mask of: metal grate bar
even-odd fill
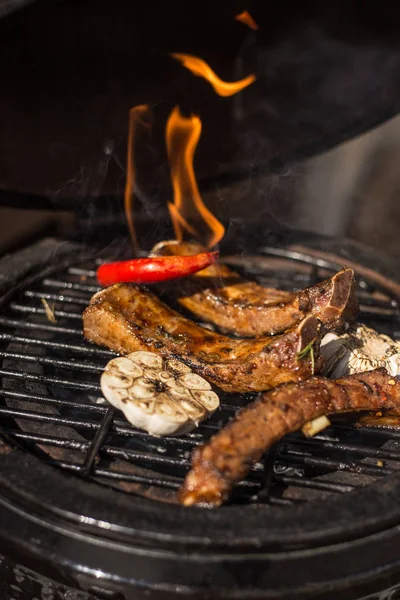
[[[104,370],[104,367],[89,363],[84,364],[70,360],[65,360],[48,357],[43,357],[22,353],[4,351],[0,351],[0,357],[5,359],[23,361],[37,364],[51,366],[76,371],[100,373]]]
[[[359,430],[361,432],[366,430],[370,434],[377,437],[391,438],[397,441],[400,440],[400,429],[396,428],[382,427],[367,426],[369,427],[360,427]]]
[[[96,271],[94,270],[78,268],[74,267],[70,267],[68,270],[68,273],[73,275],[77,275],[91,278],[95,278],[96,276]]]
[[[27,372],[21,372],[8,369],[0,369],[0,376],[5,376],[28,381],[46,384],[54,384],[64,389],[65,387],[73,389],[89,391],[100,393],[100,385],[89,382],[72,381],[58,377],[43,375],[39,375]]]
[[[106,437],[110,429],[114,417],[115,411],[112,407],[108,407],[104,417],[87,451],[85,458],[84,463],[81,470],[81,475],[88,475],[94,468],[98,453],[102,444]]]
[[[147,462],[152,464],[165,465],[175,467],[184,467],[188,468],[190,466],[190,462],[187,458],[179,457],[171,457],[142,452],[125,448],[122,449],[113,447],[106,446],[102,450],[107,456],[142,462]]]
[[[361,305],[366,306],[372,306],[376,308],[382,308],[387,310],[394,314],[398,314],[398,306],[399,306],[397,301],[393,299],[387,300],[383,300],[372,297],[368,293],[368,295],[361,290],[358,295],[359,295]]]
[[[142,484],[150,486],[154,486],[162,488],[166,488],[174,490],[178,490],[182,482],[175,481],[164,476],[162,477],[148,477],[125,473],[120,471],[110,471],[106,469],[96,468],[94,471],[94,475],[101,477],[134,483]]]
[[[182,480],[177,481],[176,479],[163,475],[163,477],[153,477],[133,474],[115,470],[114,472],[107,469],[96,467],[98,468],[93,469],[93,475],[106,478],[135,483],[139,483],[147,485],[154,485],[158,487],[165,487],[177,490],[180,486]],[[77,464],[65,461],[59,462],[48,460],[49,464],[54,464],[63,468],[63,469],[78,473],[82,473],[82,465]],[[238,488],[252,489],[256,491],[260,489],[260,485],[254,482],[245,481],[238,484]]]
[[[120,426],[122,422],[115,418],[113,427],[116,433],[122,436],[127,436],[133,439],[135,439],[154,442],[154,436],[143,431],[136,429],[131,426],[124,425]],[[167,445],[180,447],[181,446],[192,448],[198,444],[203,439],[202,436],[192,439],[188,437],[177,436],[175,437],[165,437],[162,439],[162,443]]]
[[[346,493],[354,490],[357,486],[349,485],[345,485],[337,483],[302,477],[287,476],[283,475],[279,475],[275,474],[275,480],[288,486],[304,487],[308,488],[313,489],[335,493]]]
[[[358,462],[342,461],[337,461],[330,459],[311,456],[298,456],[297,454],[289,452],[279,452],[279,459],[283,459],[287,465],[294,464],[326,470],[345,471],[361,474],[371,475],[379,477],[389,475],[395,471],[386,467],[376,467]]]
[[[138,477],[137,475],[124,473],[120,471],[111,471],[98,468],[100,469],[95,469],[95,474],[116,479],[123,480],[131,482],[137,482],[140,477],[140,483],[153,484],[154,486],[154,478],[150,477],[140,476]],[[238,483],[237,487],[255,492],[257,492],[260,490],[260,486],[258,483],[246,480]],[[168,483],[173,485],[173,489],[178,489],[182,482],[182,477],[179,481],[166,478]],[[160,478],[157,485],[163,486],[162,481],[164,480]]]
[[[287,498],[274,497],[270,497],[268,503],[272,505],[283,506],[292,506],[294,502],[293,500],[285,499]],[[301,503],[298,500],[297,503]]]
[[[176,490],[180,487],[181,483],[165,476],[161,477],[148,477],[125,473],[121,471],[112,471],[102,468],[94,468],[92,474],[94,476],[122,481],[147,485],[153,485],[162,488],[167,488]],[[60,462],[52,461],[47,461],[52,464],[59,466],[68,471],[80,474],[82,469],[81,465],[76,464],[64,461]]]
[[[388,317],[395,320],[399,320],[399,316],[397,312],[392,312],[388,314],[385,314],[372,309],[372,307],[360,306],[359,319],[362,323],[363,320],[374,318],[373,319],[379,322],[379,321],[383,323],[387,323]]]
[[[327,441],[338,441],[341,435],[351,435],[360,432],[367,432],[375,438],[375,442],[380,438],[377,436],[389,437],[393,437],[395,438],[400,437],[400,428],[375,427],[371,426],[366,427],[357,425],[356,428],[354,426],[341,422],[339,423],[334,421],[331,425],[329,429],[332,433],[334,437],[334,440],[323,436],[323,435],[315,437]]]
[[[7,398],[12,398],[24,401],[38,402],[39,403],[49,405],[58,405],[75,409],[86,410],[84,411],[104,413],[107,410],[107,406],[93,403],[80,402],[47,396],[37,394],[29,393],[6,389],[0,389],[0,397]]]
[[[57,424],[73,425],[82,429],[97,430],[101,427],[101,422],[85,421],[74,419],[67,423],[63,417],[59,417],[41,418],[42,414],[15,409],[2,410],[0,407],[0,414],[8,415],[17,418],[44,423],[50,422],[50,418],[52,423]],[[155,444],[155,438],[149,434],[145,433],[144,435],[138,430],[120,427],[111,419],[112,426],[108,433],[112,434],[129,436],[132,441],[141,444],[143,441],[151,443],[146,443],[147,448]],[[182,438],[179,441],[174,438],[163,438],[163,444],[180,449],[180,445],[187,445],[190,449],[197,444],[192,441],[186,440]],[[24,439],[33,441],[35,440],[45,444],[47,437],[39,434],[24,433]],[[125,459],[128,456],[124,449],[122,453]],[[107,411],[109,407],[104,407],[103,415]],[[19,431],[13,431],[13,435],[17,435]],[[113,450],[108,453],[113,455]],[[39,414],[38,418],[35,417]],[[49,416],[45,414],[45,417]]]
[[[0,317],[0,325],[7,327],[11,327],[29,329],[33,329],[36,331],[40,331],[53,332],[58,334],[67,335],[75,335],[80,337],[82,336],[82,332],[80,328],[71,328],[63,327],[59,325],[54,325],[42,322],[38,323],[24,320],[7,318],[8,317]]]
[[[102,449],[102,453],[107,456],[140,462],[151,462],[152,464],[156,464],[174,467],[184,467],[189,468],[190,464],[190,460],[184,456],[166,456],[143,452],[126,448],[122,448],[122,449],[106,445]],[[254,474],[261,470],[258,465],[254,465],[251,470]]]
[[[303,452],[299,451],[299,447],[305,447],[305,454],[308,446],[310,451],[321,451],[332,450],[336,452],[344,452],[359,456],[368,457],[398,461],[400,462],[400,451],[394,451],[362,445],[349,444],[339,441],[326,441],[322,439],[310,440],[303,440],[299,437],[294,441],[297,447],[296,452],[298,454],[303,454]]]
[[[0,340],[16,343],[19,343],[31,346],[36,346],[77,353],[98,356],[110,357],[111,358],[117,355],[113,352],[107,349],[103,349],[93,346],[83,345],[55,342],[56,341],[43,340],[35,338],[14,335],[0,332]],[[81,368],[85,368],[83,364]]]
[[[261,253],[267,256],[272,256],[287,259],[315,267],[321,268],[332,272],[332,273],[340,269],[342,265],[338,262],[336,263],[330,262],[325,259],[297,251],[271,247],[268,247],[260,249]]]
[[[100,422],[96,422],[62,416],[56,416],[52,415],[13,408],[0,407],[0,415],[9,416],[20,419],[25,419],[42,423],[48,423],[57,424],[76,427],[76,428],[94,430],[100,428]]]
[[[44,308],[34,306],[24,305],[13,301],[10,305],[11,309],[17,312],[25,313],[29,313],[46,316],[46,312]],[[82,314],[69,311],[55,310],[55,316],[57,319],[61,318],[72,319],[82,321]]]
[[[38,292],[30,290],[26,290],[23,295],[29,298],[40,299],[40,300],[44,299],[58,302],[59,303],[69,303],[79,305],[86,307],[88,304],[88,299],[79,297],[71,296],[67,294],[56,294],[44,292]]]
[[[92,285],[79,283],[74,283],[63,280],[48,279],[44,279],[43,284],[44,286],[49,287],[72,290],[86,293],[91,294],[98,292],[102,288],[98,285]]]
[[[0,389],[0,397],[13,398],[23,401],[27,401],[38,402],[45,405],[57,405],[74,409],[103,414],[108,410],[108,405],[101,405],[93,403],[86,403],[58,398],[29,393],[5,389]],[[113,429],[118,435],[127,436],[133,439],[154,441],[155,437],[144,431],[135,428],[126,422],[114,417],[113,425]],[[179,436],[167,437],[163,438],[163,443],[174,446],[187,446],[191,448],[197,444],[201,436],[194,438]],[[35,415],[40,413],[33,412],[29,414],[34,421]],[[9,409],[13,411],[16,409]]]
[[[238,408],[237,406],[224,402],[220,402],[220,409],[225,411],[236,412]]]
[[[2,432],[13,438],[27,442],[34,442],[38,444],[43,444],[51,446],[76,450],[83,452],[87,451],[89,447],[89,442],[80,441],[52,436],[47,436],[31,433],[26,433],[19,431],[5,429]]]

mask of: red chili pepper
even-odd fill
[[[182,277],[195,273],[205,268],[217,260],[219,252],[209,252],[190,256],[171,256],[135,259],[121,262],[107,263],[100,266],[97,271],[97,279],[102,286],[107,286],[121,282],[131,282],[141,284],[146,284],[159,282]]]

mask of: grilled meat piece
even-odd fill
[[[240,411],[237,417],[212,438],[208,443],[196,449],[193,454],[191,470],[187,476],[180,492],[180,501],[187,506],[202,503],[218,506],[228,499],[234,485],[246,476],[251,466],[260,459],[267,449],[285,435],[301,428],[305,423],[322,415],[352,411],[400,408],[400,381],[391,377],[384,368],[335,380],[329,380],[322,377],[314,377],[300,384],[289,383],[269,392],[263,394],[254,402]]]
[[[238,273],[222,264],[214,264],[192,276],[180,279],[179,285],[167,282],[157,287],[160,292],[169,296],[201,320],[212,323],[225,333],[234,333],[242,337],[255,337],[280,333],[294,326],[310,313],[318,317],[325,325],[337,330],[342,323],[353,318],[357,311],[358,304],[355,292],[354,270],[348,268],[342,269],[330,279],[296,293],[286,292],[264,287],[241,277]],[[187,255],[204,252],[204,248],[197,243],[163,242],[154,247],[152,255]]]
[[[310,315],[282,336],[260,338],[256,340],[236,340],[211,332],[180,315],[168,307],[149,291],[131,284],[117,284],[96,294],[83,314],[84,334],[88,340],[108,347],[122,354],[143,350],[156,352],[165,358],[179,358],[197,373],[224,390],[230,392],[245,392],[265,390],[288,381],[301,381],[313,375],[314,359],[317,370],[321,365],[319,346],[321,327],[318,319]],[[313,352],[307,352],[307,348],[313,341]]]

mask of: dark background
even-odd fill
[[[191,2],[133,2],[118,0],[37,0],[31,3],[2,1],[0,7],[10,9],[0,20],[0,203],[16,205],[18,192],[29,209],[44,208],[80,212],[83,206],[101,206],[102,197],[120,197],[123,193],[128,109],[145,101],[153,108],[154,126],[151,141],[140,150],[140,172],[141,194],[138,211],[164,205],[171,195],[163,138],[166,116],[177,102],[185,112],[197,112],[203,120],[203,133],[196,156],[196,170],[205,199],[219,217],[263,216],[267,226],[272,218],[289,227],[315,230],[332,235],[348,235],[397,254],[397,120],[363,138],[356,137],[398,114],[400,103],[400,44],[396,3],[318,2]],[[257,82],[233,98],[219,98],[206,81],[193,76],[168,56],[173,51],[191,53],[204,58],[223,79],[231,81],[255,72]],[[43,221],[61,235],[72,218],[61,219],[62,229],[54,229],[54,216],[2,211],[0,239],[17,240],[17,224],[31,234]],[[261,27],[256,33],[233,19],[245,7]]]

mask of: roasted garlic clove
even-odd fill
[[[400,374],[400,342],[395,342],[389,337],[363,325],[358,325],[356,328],[345,334],[340,336],[333,333],[326,334],[321,343],[321,352],[326,362],[322,374],[334,378],[372,370],[379,367],[384,367],[392,377]]]
[[[305,437],[310,438],[316,435],[331,425],[329,420],[326,416],[322,416],[310,421],[303,426],[301,430]]]
[[[106,399],[114,406],[122,411],[127,419],[135,426],[157,436],[182,434],[192,430],[219,407],[219,398],[205,379],[193,373],[189,367],[177,360],[164,361],[159,355],[150,352],[138,351],[125,356],[112,359],[107,365],[101,377],[101,389]]]

